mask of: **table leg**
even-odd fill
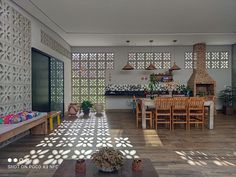
[[[60,113],[61,112],[57,113],[57,123],[59,127],[61,121],[60,120]]]
[[[146,107],[143,103],[142,101],[142,128],[145,129],[146,129],[146,112],[145,114],[146,110]]]
[[[211,103],[209,109],[210,107],[209,113],[209,117],[207,118],[209,118],[208,122],[209,120],[209,129],[213,129],[214,125],[214,102]]]
[[[50,129],[52,132],[53,128],[53,117],[51,115],[49,118],[49,123]]]

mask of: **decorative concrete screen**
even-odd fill
[[[31,110],[31,22],[8,4],[6,0],[0,0],[0,115],[5,115],[11,113],[18,112],[24,110]]]
[[[51,97],[51,111],[62,111],[63,113],[64,103],[64,63],[54,58],[51,58],[50,63],[50,83]]]
[[[206,52],[206,69],[228,69],[229,67],[229,52],[227,51],[215,51],[213,52]],[[194,65],[195,62],[196,64],[196,60],[193,60],[192,53],[193,52],[185,52],[184,59],[185,57],[185,69],[192,69]]]
[[[128,54],[128,58],[129,64],[135,68],[136,69],[144,69],[148,67],[151,63],[154,64],[157,69],[169,69],[171,66],[171,56],[170,52],[163,52],[153,53],[151,52],[147,53],[143,52],[139,52],[137,53],[130,53]]]
[[[72,56],[72,101],[77,103],[81,103],[85,100],[89,100],[93,102],[94,103],[105,103],[105,87],[106,83],[105,82],[106,70],[112,70],[114,66],[114,53],[73,53]]]

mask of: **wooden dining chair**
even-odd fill
[[[136,101],[136,126],[138,129],[139,122],[142,122],[142,100],[138,99]],[[153,114],[151,110],[147,110],[145,111],[146,117],[146,121],[149,121],[149,127],[152,128],[153,128]]]
[[[171,104],[172,106],[171,100],[173,99],[169,98],[167,98],[159,97],[155,99],[155,126],[156,130],[158,129],[158,125],[161,124],[167,125],[169,126],[169,130],[171,130]]]
[[[184,124],[185,126],[186,131],[188,128],[188,98],[186,97],[174,97],[172,102],[172,129],[174,129],[175,124]]]
[[[204,122],[205,117],[204,110],[205,112],[204,107],[204,98],[202,97],[191,97],[189,100],[188,112],[189,120],[189,128],[191,128],[191,124],[192,124],[196,125],[201,124],[202,128],[203,129],[204,129],[205,121]]]

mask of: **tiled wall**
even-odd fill
[[[31,110],[31,22],[8,4],[6,0],[0,0],[0,115],[5,115],[10,113],[17,112],[24,110]]]

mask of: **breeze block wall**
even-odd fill
[[[12,7],[10,6],[6,0],[0,0],[0,116],[25,110],[31,110],[31,21],[25,17]]]

